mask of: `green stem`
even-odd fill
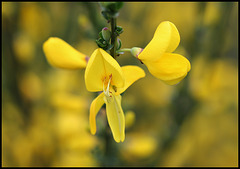
[[[131,52],[131,49],[129,48],[124,48],[117,51],[118,52]]]
[[[103,164],[101,164],[105,167],[114,165],[114,162],[112,157],[114,156],[114,152],[111,151],[115,148],[112,148],[111,133],[110,135],[109,129],[110,129],[107,122],[106,126],[107,128],[106,127],[104,138],[105,136],[105,148]],[[116,58],[117,40],[116,28],[117,26],[116,22],[116,18],[112,17],[110,21],[111,23],[111,45],[113,45],[112,49],[110,50],[110,54],[115,60]]]
[[[116,18],[112,17],[114,18],[111,18],[110,23],[111,21],[111,33],[112,31],[111,39],[111,43],[113,46],[111,50],[110,51],[111,56],[115,59],[116,57],[117,40],[117,35],[115,31],[116,29],[117,24],[116,23]]]

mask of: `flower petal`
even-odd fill
[[[125,79],[125,83],[124,87],[120,88],[117,89],[116,95],[123,93],[126,89],[136,81],[141,78],[145,77],[145,73],[144,70],[137,66],[123,66],[122,68],[121,66]]]
[[[50,37],[43,45],[43,50],[49,63],[53,66],[58,68],[73,69],[78,69],[85,68],[87,63],[86,59],[86,55],[82,54],[67,43],[61,39],[56,37]]]
[[[154,61],[158,60],[161,55],[166,52],[169,53],[173,52],[177,47],[180,41],[180,36],[178,31],[175,25],[172,23],[168,21],[163,21],[165,22],[161,22],[156,30],[153,38],[149,43],[139,55],[138,57],[142,62],[149,61]]]
[[[157,61],[153,62],[147,62],[145,63],[149,70],[151,74],[158,78],[162,80],[166,83],[172,85],[176,84],[182,80],[187,74],[187,72],[189,72],[191,68],[190,62],[183,56],[178,54],[170,53],[164,53]]]
[[[168,80],[164,81],[165,83],[169,85],[173,85],[178,84],[181,80],[185,78],[187,74],[187,71],[185,74],[178,78],[172,80]]]
[[[112,95],[112,97],[110,97],[107,101],[106,96],[104,100],[106,104],[106,110],[108,122],[110,127],[113,134],[114,140],[117,142],[124,141],[125,137],[125,119],[123,111],[121,105],[121,95],[115,96],[116,95]]]
[[[90,130],[92,134],[95,134],[96,132],[96,118],[97,114],[102,106],[103,106],[104,102],[104,93],[102,93],[92,101],[90,108],[89,120],[90,126]]]
[[[124,83],[124,78],[122,70],[120,66],[116,60],[110,55],[107,52],[100,48],[99,48],[94,51],[89,60],[86,68],[85,75],[85,82],[87,90],[92,92],[101,91],[103,90],[103,82],[107,83],[109,79],[110,76],[112,76],[111,83],[111,85],[115,85],[117,87],[123,87]],[[105,80],[103,79],[106,78]]]

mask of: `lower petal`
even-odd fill
[[[90,130],[92,134],[95,134],[96,132],[96,118],[97,114],[102,106],[103,106],[104,102],[104,93],[102,93],[92,101],[90,108],[89,123],[90,121]]]
[[[121,95],[116,96],[114,95],[113,94],[111,98],[107,100],[106,97],[104,100],[106,104],[106,110],[108,122],[110,127],[113,134],[114,140],[117,142],[124,141],[125,137],[125,119],[123,111],[121,105]]]
[[[170,53],[164,53],[157,61],[153,62],[144,62],[148,68],[151,74],[160,79],[166,83],[170,85],[173,85],[179,83],[187,74],[190,70],[191,69],[191,65],[189,61],[183,56],[178,54]]]
[[[177,84],[186,77],[187,73],[186,74],[180,77],[175,79],[169,80],[164,81],[165,83],[169,85],[173,85]]]

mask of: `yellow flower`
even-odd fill
[[[125,66],[121,67],[113,57],[106,52],[100,48],[99,48],[94,51],[89,60],[85,72],[85,82],[87,90],[92,92],[96,92],[103,91],[99,96],[95,98],[91,104],[90,111],[89,119],[90,123],[90,129],[92,134],[96,134],[96,116],[98,112],[105,102],[106,106],[106,112],[109,125],[113,134],[114,140],[117,142],[124,141],[125,137],[125,120],[123,111],[121,105],[121,96],[120,94],[124,92],[130,85],[140,78],[145,77],[145,72],[140,68],[136,66]]]
[[[155,33],[153,38],[146,47],[142,50],[139,48],[134,50],[138,50],[135,56],[142,62],[147,66],[151,74],[160,79],[166,83],[170,85],[176,84],[182,80],[187,74],[191,68],[190,62],[183,56],[179,54],[171,53],[176,49],[179,44],[180,40],[180,36],[178,31],[175,25],[169,21],[165,21],[160,23]],[[130,52],[134,53],[133,51]]]
[[[120,152],[124,159],[128,161],[129,162],[135,162],[139,160],[143,160],[148,158],[156,152],[156,150],[159,150],[158,143],[155,137],[150,135],[146,133],[138,132],[132,132],[127,134],[128,139],[121,145]]]
[[[56,37],[50,37],[43,45],[43,50],[49,63],[53,66],[58,68],[73,69],[78,69],[85,68],[87,64],[88,57],[75,49],[67,43],[61,39]]]

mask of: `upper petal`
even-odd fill
[[[78,69],[85,68],[87,63],[86,59],[86,55],[82,54],[67,43],[61,39],[56,37],[50,37],[43,45],[43,50],[45,54],[48,61],[52,66],[60,68],[73,69]]]
[[[112,76],[111,83],[111,85],[115,85],[117,87],[123,87],[124,83],[124,78],[122,70],[120,66],[116,60],[109,54],[107,52],[100,48],[99,48],[94,51],[89,60],[86,68],[85,75],[85,82],[87,90],[93,92],[97,91],[101,91],[103,90],[103,86],[104,78],[106,78],[105,81],[108,81],[109,76]]]
[[[114,95],[113,94],[111,98],[107,100],[106,97],[104,100],[106,104],[106,111],[108,122],[110,127],[115,141],[118,142],[122,141],[123,142],[125,138],[125,119],[123,111],[121,105],[121,95],[116,96]]]
[[[173,23],[168,21],[163,21],[165,22],[161,22],[156,30],[153,38],[140,54],[139,53],[138,57],[142,62],[147,61],[155,61],[159,59],[163,53],[168,53],[172,52],[176,49],[179,44],[180,40],[180,36],[178,31],[176,27]]]
[[[95,134],[96,132],[96,118],[97,114],[102,106],[103,106],[104,102],[103,96],[104,98],[104,93],[102,93],[92,101],[90,108],[89,120],[90,126],[90,130],[92,134]]]
[[[125,83],[124,87],[120,88],[118,88],[116,94],[118,94],[122,93],[131,85],[136,81],[141,78],[145,77],[145,73],[144,70],[137,66],[123,66],[122,68],[121,66],[125,79]]]
[[[172,85],[176,84],[182,80],[187,74],[190,70],[191,69],[191,65],[189,61],[183,56],[179,54],[169,53],[164,53],[157,61],[153,62],[147,62],[145,63],[149,70],[151,74],[158,78],[162,80],[166,83]]]

